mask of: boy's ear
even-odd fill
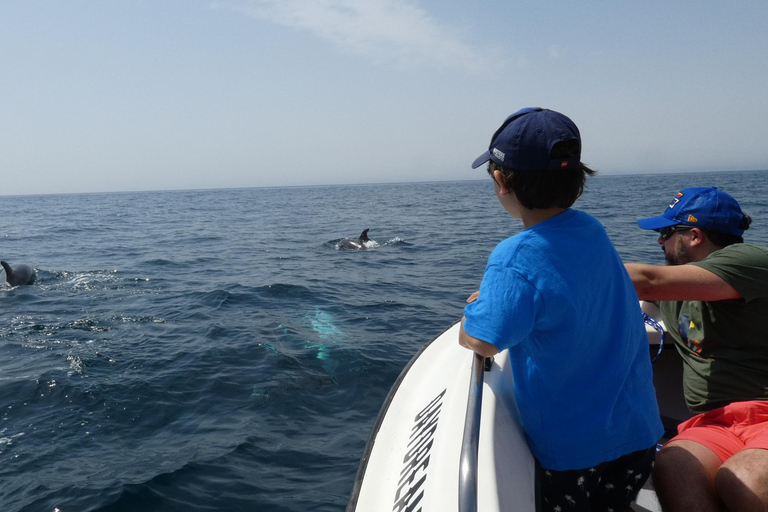
[[[504,176],[498,169],[493,172],[493,178],[498,186],[500,187],[500,191],[499,195],[504,196],[508,195],[509,193]]]

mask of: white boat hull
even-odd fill
[[[460,455],[474,353],[458,345],[459,324],[456,323],[430,343],[411,361],[393,388],[374,429],[358,474],[358,481],[346,511],[385,512],[414,510],[449,512],[458,511]],[[495,357],[490,371],[484,373],[478,457],[477,488],[478,510],[520,512],[533,512],[535,508],[535,463],[517,419],[511,371],[505,351]]]

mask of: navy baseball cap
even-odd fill
[[[538,108],[525,108],[509,116],[493,136],[488,150],[475,160],[472,165],[473,169],[491,160],[504,167],[516,170],[539,170],[577,168],[580,164],[581,141],[579,131],[575,124],[566,116],[555,111]],[[569,140],[578,140],[579,154],[575,157],[560,159],[552,159],[550,153],[556,143]]]
[[[638,220],[638,224],[641,228],[651,230],[658,230],[662,228],[680,224],[707,229],[737,236],[741,236],[745,230],[738,227],[745,215],[736,200],[728,194],[713,187],[694,187],[684,189],[677,194],[674,200],[661,216],[654,217]]]

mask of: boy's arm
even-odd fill
[[[724,280],[710,271],[694,265],[683,265],[661,266],[631,263],[626,263],[625,267],[641,300],[657,300],[680,301],[684,300],[713,301],[742,298],[740,294]]]
[[[459,336],[459,344],[464,347],[469,349],[484,357],[490,357],[499,353],[499,350],[492,344],[473,337],[467,334],[463,328],[463,324],[466,317],[462,317]]]

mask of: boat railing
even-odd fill
[[[477,512],[477,488],[478,454],[483,382],[486,359],[478,354],[474,354],[469,391],[460,458],[459,479],[459,512]]]

